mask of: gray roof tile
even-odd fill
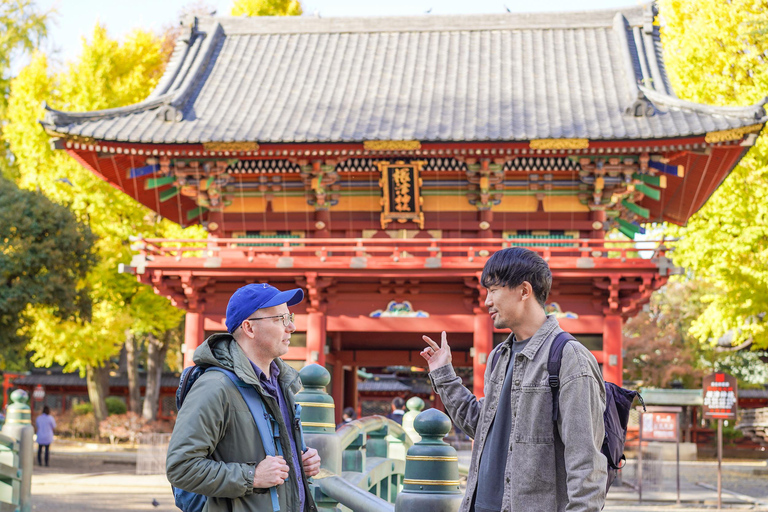
[[[162,80],[147,100],[134,106],[88,113],[67,113],[50,110],[43,125],[54,132],[108,140],[153,143],[195,143],[215,141],[297,142],[354,142],[371,140],[472,141],[524,141],[540,138],[637,139],[679,137],[765,122],[763,104],[738,109],[703,106],[680,101],[674,96],[664,67],[658,29],[652,25],[651,5],[625,10],[572,13],[436,16],[389,18],[203,18],[177,46]],[[654,115],[636,117],[625,110],[638,99],[653,107]],[[169,107],[181,113],[180,120],[163,121],[157,113]]]

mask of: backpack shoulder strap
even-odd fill
[[[267,410],[262,399],[254,388],[243,381],[232,371],[219,367],[212,367],[208,370],[214,370],[225,374],[237,388],[243,398],[251,413],[255,422],[264,447],[265,451],[268,456],[283,455],[282,446],[280,442],[279,426],[276,420]],[[269,489],[271,497],[273,512],[279,512],[280,509],[276,486]]]
[[[553,422],[557,423],[559,415],[559,391],[560,385],[559,374],[561,366],[563,349],[568,342],[574,339],[572,335],[566,332],[561,332],[555,338],[551,344],[547,366],[549,377],[549,383],[553,396]]]

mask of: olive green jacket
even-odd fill
[[[225,374],[213,370],[203,374],[189,391],[179,412],[168,449],[166,467],[168,480],[172,485],[181,489],[208,496],[207,511],[248,512],[272,512],[270,493],[265,489],[252,489],[255,468],[266,456],[255,422],[241,394]],[[199,366],[218,366],[233,371],[243,381],[252,385],[261,395],[266,406],[279,423],[281,442],[287,463],[292,466],[290,435],[295,435],[296,446],[301,446],[300,434],[294,429],[288,429],[284,422],[277,401],[262,388],[247,357],[230,334],[216,334],[207,339],[195,352],[193,361]],[[298,373],[278,358],[276,362],[280,370],[279,383],[290,411],[294,411],[295,395],[301,387]],[[278,488],[280,511],[297,511],[299,506],[299,493],[296,478],[292,476]],[[304,476],[306,511],[313,512],[317,510]]]

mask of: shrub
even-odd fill
[[[105,399],[107,410],[109,416],[114,415],[124,415],[127,411],[127,407],[125,403],[122,399],[117,397],[112,396]]]
[[[116,444],[120,441],[126,441],[134,443],[138,434],[146,422],[140,415],[132,412],[128,412],[124,414],[117,414],[111,415],[99,424],[99,432],[102,437],[109,438],[111,444]]]
[[[95,417],[92,411],[86,411],[78,412],[74,409],[56,417],[57,423],[56,434],[61,437],[88,438],[92,437],[96,434],[97,428]]]
[[[89,402],[86,402],[77,404],[72,407],[72,411],[77,415],[83,415],[93,413],[93,405]]]

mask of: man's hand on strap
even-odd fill
[[[256,466],[254,475],[253,488],[260,488],[264,489],[283,484],[289,475],[289,467],[285,460],[282,456],[267,456]]]

